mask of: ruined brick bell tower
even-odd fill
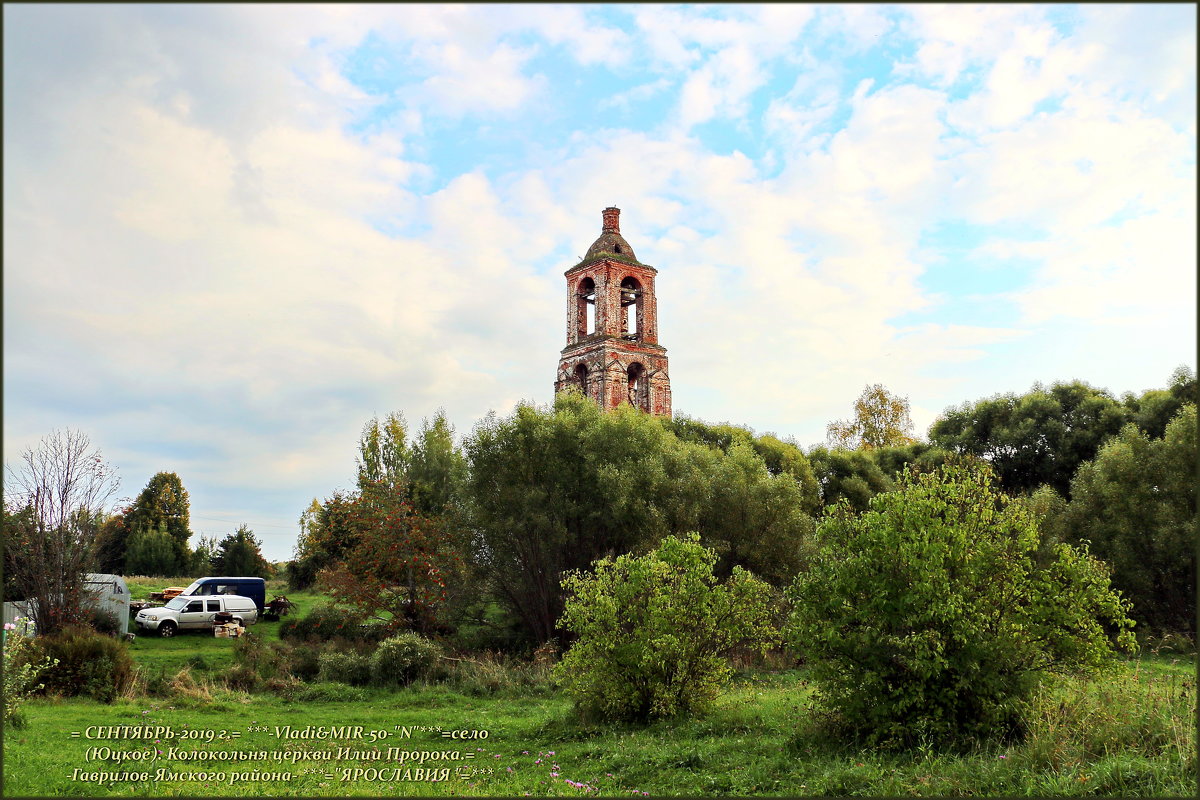
[[[657,313],[654,282],[657,269],[639,262],[629,244],[619,233],[619,209],[610,206],[602,211],[602,233],[579,263],[565,272],[568,291],[567,346],[562,350],[555,387],[556,393],[574,385],[606,411],[626,402],[650,414],[670,416],[672,403],[665,348],[658,344]]]

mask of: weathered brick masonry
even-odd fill
[[[671,416],[671,396],[666,349],[658,344],[656,295],[654,285],[657,269],[639,262],[629,244],[619,233],[619,209],[611,207],[602,210],[602,235],[592,244],[583,260],[565,272],[568,292],[567,345],[562,351],[555,387],[556,393],[574,385],[606,410],[612,410],[625,401],[651,414]]]

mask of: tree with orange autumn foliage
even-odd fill
[[[427,635],[444,631],[443,611],[448,599],[447,586],[464,572],[463,559],[444,520],[423,515],[385,481],[368,486],[352,503],[348,523],[358,532],[355,543],[338,563],[321,571],[317,583],[339,603],[357,611],[363,620],[376,620],[391,630],[411,630]]]

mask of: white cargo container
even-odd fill
[[[90,573],[85,577],[84,588],[91,596],[91,606],[110,614],[115,618],[119,632],[123,635],[128,633],[130,618],[130,596],[128,587],[123,577],[113,574]],[[11,623],[18,617],[31,618],[31,604],[37,601],[4,602],[3,615],[3,623]]]

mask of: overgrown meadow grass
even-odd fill
[[[1178,659],[1150,657],[1124,663],[1114,675],[1103,679],[1056,678],[1044,685],[1027,716],[1029,735],[1018,745],[991,744],[957,756],[926,749],[890,754],[838,744],[823,734],[808,704],[813,690],[803,670],[744,674],[705,718],[638,725],[586,725],[577,719],[568,700],[547,688],[504,679],[504,667],[493,663],[491,680],[415,686],[394,691],[322,683],[291,688],[286,695],[239,693],[219,686],[220,668],[193,668],[174,678],[172,692],[164,698],[128,697],[109,705],[83,700],[33,700],[26,707],[28,726],[5,735],[5,795],[266,796],[428,796],[835,795],[890,796],[1000,795],[1189,796],[1196,792],[1195,685],[1193,664]],[[139,762],[85,761],[86,748],[99,744],[121,751],[150,747],[165,751],[167,742],[101,742],[70,738],[70,732],[92,725],[144,724],[241,733],[236,741],[190,744],[185,749],[260,750],[283,753],[345,747],[360,750],[440,750],[474,754],[473,758],[410,767],[449,767],[449,780],[341,780],[343,769],[397,766],[376,760],[323,761],[157,762],[179,775],[170,781],[95,783],[71,779],[72,770],[143,770]],[[329,742],[279,739],[268,730],[281,727],[361,725],[370,731],[409,726],[412,738]],[[167,653],[180,640],[212,664],[230,650],[229,641],[198,636],[138,642],[134,651],[139,663],[155,663],[150,653]],[[245,773],[254,771],[291,772],[291,780],[191,780],[195,772]],[[488,731],[488,738],[457,742],[420,727]],[[457,767],[479,770],[475,775],[459,775]]]

